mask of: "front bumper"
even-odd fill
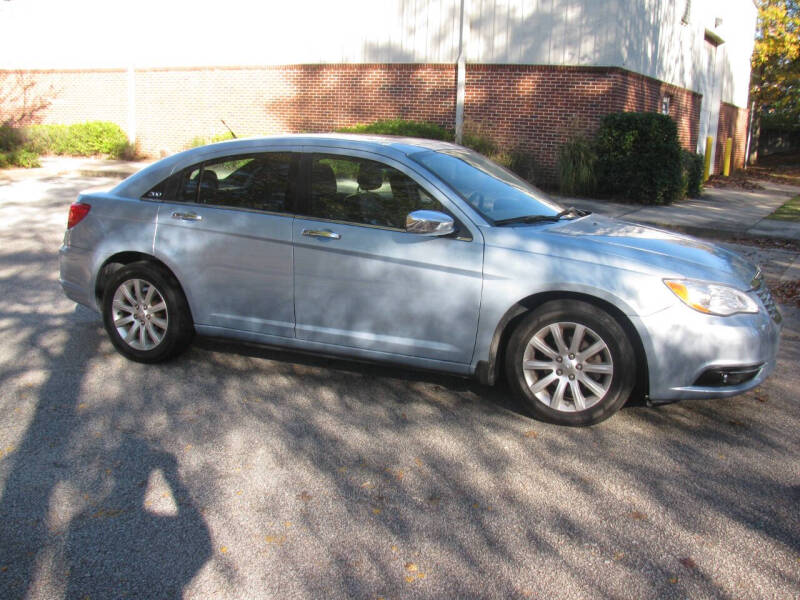
[[[781,332],[780,317],[774,319],[763,306],[758,314],[740,314],[727,317],[716,317],[697,312],[677,302],[671,307],[648,317],[635,319],[635,324],[639,329],[648,359],[649,398],[654,404],[679,400],[728,397],[740,394],[761,384],[775,368]],[[701,376],[711,370],[747,369],[758,366],[756,375],[746,381],[733,385],[698,385]]]

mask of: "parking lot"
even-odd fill
[[[489,389],[471,380],[200,339],[174,363],[152,366],[128,362],[113,350],[98,315],[66,299],[58,284],[58,251],[68,208],[80,189],[112,181],[68,176],[31,178],[0,184],[0,461],[0,598],[59,598],[182,597],[193,598],[800,598],[800,310],[784,306],[785,326],[778,369],[762,387],[737,398],[648,407],[636,402],[605,423],[586,430],[547,426],[524,415],[503,386]],[[797,256],[788,250],[742,247],[751,258],[763,262],[768,276],[776,279]]]

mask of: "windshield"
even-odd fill
[[[475,152],[467,149],[453,149],[442,151],[424,151],[410,155],[411,159],[429,169],[452,188],[481,215],[493,224],[497,221],[526,216],[555,216],[563,209],[544,193],[504,168]]]

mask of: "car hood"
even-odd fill
[[[736,254],[717,245],[699,240],[689,236],[665,231],[660,229],[591,214],[586,217],[549,224],[524,225],[514,227],[492,228],[497,237],[489,236],[487,242],[515,249],[567,258],[601,263],[664,277],[687,278],[717,281],[743,289],[749,288],[757,270],[755,266]]]

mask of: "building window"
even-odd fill
[[[668,94],[662,97],[660,110],[661,114],[668,115],[670,114],[670,110],[671,98]]]

